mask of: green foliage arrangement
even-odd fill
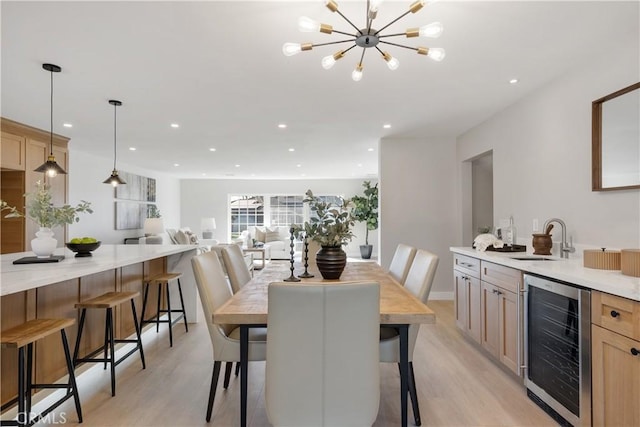
[[[354,196],[351,200],[355,206],[352,211],[352,215],[356,221],[366,223],[365,245],[369,245],[368,240],[368,232],[378,229],[378,205],[379,201],[378,192],[378,186],[377,182],[372,188],[370,180],[363,183],[364,191],[364,196]]]
[[[306,237],[310,238],[318,243],[322,246],[336,247],[344,245],[351,241],[354,236],[350,229],[356,223],[349,208],[351,202],[347,199],[342,199],[340,205],[336,206],[326,202],[313,194],[309,189],[305,194],[306,196],[303,202],[308,203],[312,214],[310,221],[304,223],[304,230]]]
[[[68,224],[79,221],[78,213],[94,213],[90,207],[90,203],[83,200],[76,206],[65,205],[60,207],[54,207],[51,200],[50,186],[38,180],[35,185],[36,191],[32,193],[26,193],[26,213],[21,212],[15,207],[9,206],[6,201],[0,200],[0,211],[10,210],[5,216],[5,218],[11,218],[24,217],[32,220],[41,227],[51,228]]]

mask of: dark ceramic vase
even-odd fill
[[[335,280],[339,279],[346,265],[347,259],[346,253],[343,251],[341,246],[322,246],[316,255],[316,264],[323,278],[329,280]]]

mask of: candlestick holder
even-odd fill
[[[305,235],[304,242],[304,265],[305,269],[303,274],[298,275],[298,277],[303,278],[309,278],[314,277],[314,275],[309,273],[308,270],[308,241],[306,236]]]
[[[295,230],[292,226],[292,228],[290,228],[290,269],[291,273],[289,277],[283,280],[286,282],[298,282],[302,280],[300,279],[293,274],[294,270],[294,234]]]

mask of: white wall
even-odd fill
[[[126,237],[138,237],[144,234],[142,229],[136,230],[115,230],[115,191],[111,185],[103,184],[104,180],[109,176],[113,167],[113,159],[102,158],[73,149],[73,139],[70,143],[69,154],[70,169],[69,180],[69,202],[73,205],[82,200],[91,202],[94,213],[89,215],[81,215],[80,221],[69,226],[69,238],[87,236],[94,237],[106,244],[122,244]],[[177,227],[179,223],[180,213],[180,185],[179,180],[154,171],[119,163],[118,170],[136,174],[156,179],[157,195],[157,205],[163,219],[166,228]]]
[[[229,226],[228,196],[232,194],[256,194],[303,195],[309,188],[317,195],[328,194],[341,195],[347,199],[355,195],[361,195],[364,189],[362,185],[364,179],[310,180],[181,180],[181,227],[188,226],[201,237],[200,222],[202,217],[215,217],[217,227],[214,233],[214,238],[223,242],[228,241],[230,237]],[[357,237],[344,249],[349,256],[359,256],[359,245],[364,244],[365,232],[364,223],[357,223],[354,230]],[[369,233],[369,243],[373,245],[374,257],[378,250],[378,230]],[[370,179],[374,184],[376,179]]]
[[[539,219],[541,228],[545,220],[556,216],[566,221],[568,232],[581,250],[585,247],[640,248],[640,192],[636,190],[601,192],[591,192],[591,105],[592,101],[638,81],[640,74],[639,48],[636,40],[636,45],[611,50],[604,56],[595,56],[591,62],[554,81],[459,137],[457,143],[457,157],[458,177],[461,181],[458,191],[458,202],[463,205],[467,167],[463,162],[489,150],[493,150],[494,192],[494,226],[513,213],[518,232],[518,243],[531,245],[532,219]],[[459,235],[465,235],[465,242],[460,238],[454,243],[468,245],[466,238],[469,232],[460,230],[470,226],[459,211]],[[553,235],[555,255],[561,231],[556,226]],[[580,249],[573,256],[583,256]]]
[[[454,176],[455,164],[455,140],[451,138],[435,138],[428,140],[406,139],[382,139],[380,146],[380,188],[381,222],[380,231],[381,263],[383,267],[388,268],[397,244],[403,243],[433,252],[438,255],[440,259],[431,294],[432,299],[452,299],[452,256],[449,250],[457,224],[454,213],[456,208]]]

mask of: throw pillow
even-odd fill
[[[180,230],[178,231],[177,231],[174,237],[177,243],[177,244],[186,245],[190,244],[190,240],[188,236],[184,231]]]
[[[281,240],[279,232],[276,230],[271,230],[267,228],[265,234],[265,243],[277,241]]]
[[[256,227],[255,230],[255,237],[256,241],[263,242],[265,242],[266,234],[266,232]]]
[[[191,231],[186,231],[185,233],[188,238],[189,242],[188,244],[198,244],[198,238],[196,234],[195,234]]]

